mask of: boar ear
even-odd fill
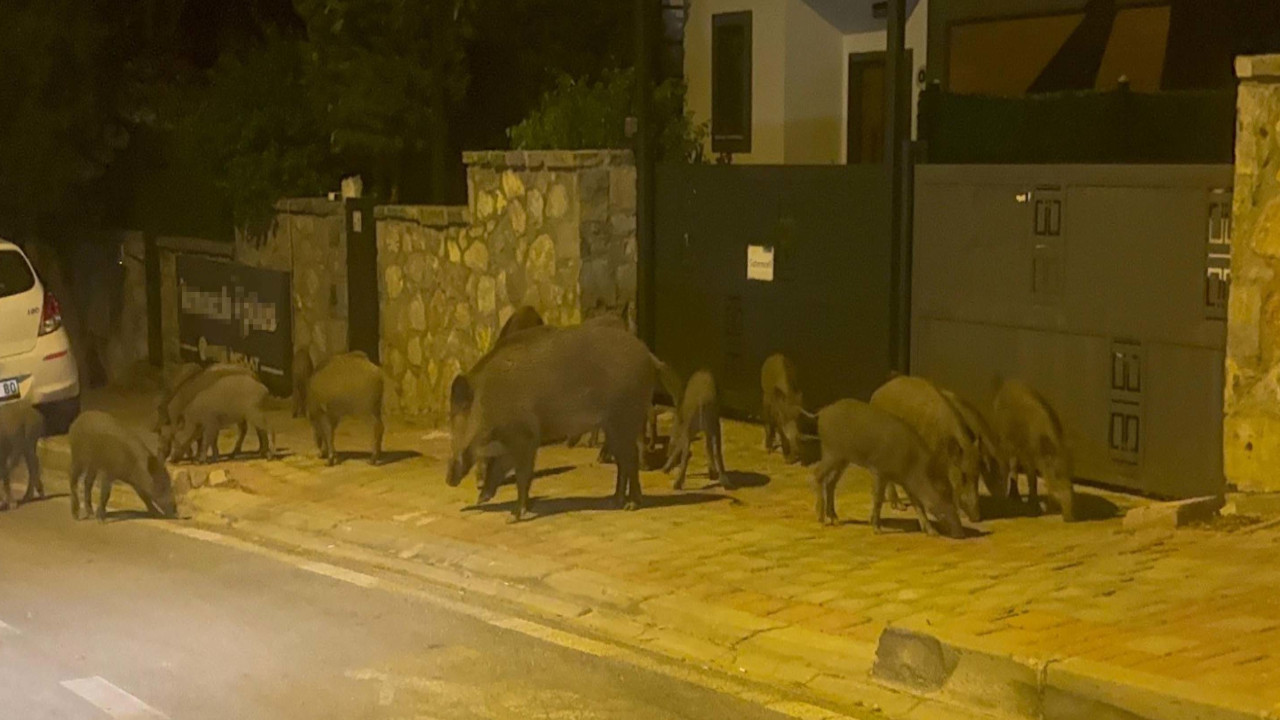
[[[453,411],[460,411],[469,409],[474,401],[474,391],[469,381],[465,375],[459,375],[453,382],[451,388],[450,404]]]

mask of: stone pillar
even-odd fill
[[[1280,263],[1280,54],[1237,58],[1236,68],[1240,83],[1237,108],[1231,275],[1224,408],[1224,470],[1227,480],[1245,491],[1280,491],[1280,278],[1276,278]]]

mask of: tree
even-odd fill
[[[600,81],[576,80],[567,76],[560,77],[555,88],[544,94],[537,108],[524,120],[509,130],[512,145],[519,149],[577,149],[630,148],[633,142],[626,134],[626,118],[635,116],[635,71],[628,69],[606,71]],[[684,109],[685,86],[681,80],[669,79],[655,89],[654,116],[658,122],[658,155],[664,161],[705,162],[704,147],[708,130],[705,123],[696,125]]]
[[[0,28],[0,234],[16,239],[57,234],[57,229],[69,223],[89,223],[102,212],[100,180],[109,166],[130,143],[127,110],[119,105],[125,67],[112,40],[112,28],[93,4],[74,0],[33,0],[8,2]]]
[[[469,33],[473,0],[295,0],[295,5],[306,26],[313,67],[312,90],[320,120],[329,132],[331,152],[354,171],[361,172],[374,192],[394,203],[399,197],[407,168],[424,156],[428,162],[431,200],[444,201],[449,194],[450,137],[449,118],[464,97],[468,80],[464,43]]]

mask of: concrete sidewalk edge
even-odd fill
[[[1013,656],[976,637],[951,633],[943,634],[924,624],[895,622],[882,633],[871,677],[884,684],[929,698],[943,698],[971,708],[1001,716],[1055,720],[1275,720],[1274,710],[1239,697],[1189,683],[1173,681],[1105,664],[1073,658],[1034,658]]]

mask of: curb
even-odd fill
[[[1029,658],[1012,656],[975,637],[949,633],[944,636],[926,625],[908,622],[891,624],[880,636],[872,678],[881,683],[925,698],[944,699],[980,711],[1003,716],[1044,720],[1275,720],[1272,708],[1240,698],[1236,694],[1076,658]]]

